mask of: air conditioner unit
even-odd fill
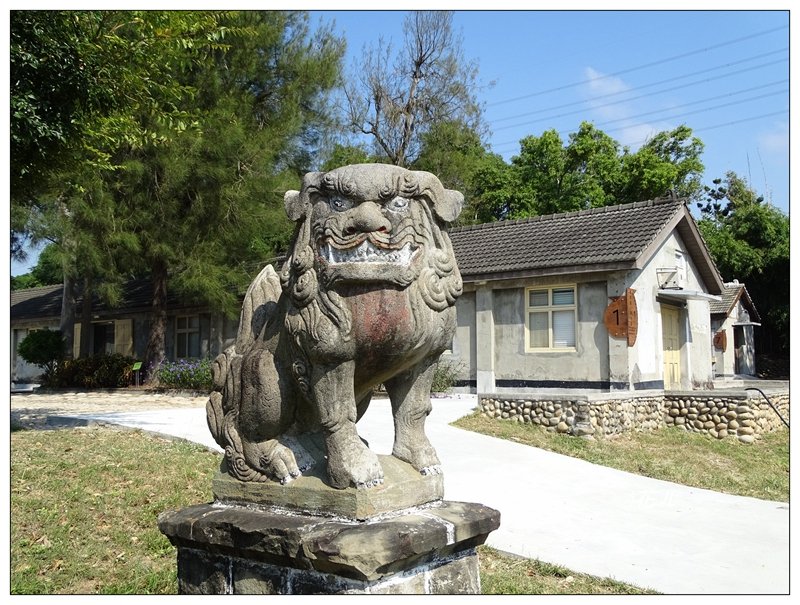
[[[660,289],[683,289],[683,285],[679,269],[678,267],[661,267],[656,269],[656,273],[659,286]]]

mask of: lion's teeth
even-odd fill
[[[376,247],[366,240],[357,247],[349,249],[341,250],[326,243],[323,254],[328,262],[333,264],[351,262],[358,263],[381,262],[387,262],[405,265],[409,264],[413,254],[412,245],[408,241],[400,250],[384,250]]]

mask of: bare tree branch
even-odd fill
[[[376,149],[392,163],[403,166],[411,165],[420,152],[420,138],[432,125],[445,120],[459,120],[477,129],[481,122],[482,108],[476,99],[477,81],[477,64],[464,60],[460,37],[454,35],[452,24],[453,13],[448,11],[415,11],[408,16],[404,24],[404,44],[391,67],[392,47],[380,39],[376,46],[365,49],[363,59],[357,64],[355,76],[345,88],[346,118],[353,132],[371,136]]]

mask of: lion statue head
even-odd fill
[[[336,291],[368,282],[404,288],[415,283],[424,302],[434,311],[442,311],[453,304],[462,291],[462,284],[446,228],[460,214],[464,196],[458,191],[445,189],[437,177],[430,173],[381,164],[360,164],[341,167],[326,173],[316,172],[305,175],[301,191],[289,191],[284,195],[287,215],[298,225],[294,245],[281,274],[281,283],[299,309],[316,300],[325,314],[341,327],[347,324],[346,310],[342,308]]]

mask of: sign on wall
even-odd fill
[[[727,347],[727,338],[726,331],[722,330],[714,334],[713,341],[714,347],[718,350],[725,352]]]
[[[635,344],[638,331],[638,313],[634,293],[635,289],[628,288],[624,295],[611,298],[611,302],[605,311],[604,316],[604,323],[610,335],[616,338],[626,338],[628,346],[632,346]]]

